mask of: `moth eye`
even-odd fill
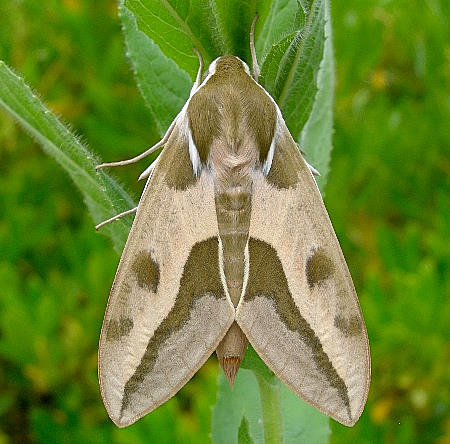
[[[335,269],[334,265],[332,261],[326,254],[324,248],[317,248],[308,258],[306,262],[306,275],[308,284],[311,289],[316,285],[319,284],[329,278],[333,274]]]
[[[159,266],[157,262],[152,258],[149,252],[145,251],[142,251],[136,255],[136,256],[131,267],[133,273],[139,287],[147,289],[152,292],[156,293],[159,282],[160,276]]]
[[[133,319],[126,317],[122,317],[118,320],[113,320],[109,321],[106,330],[106,340],[118,340],[125,336],[129,335],[133,327]]]
[[[334,326],[340,330],[346,337],[356,336],[362,333],[363,329],[361,320],[359,316],[353,315],[347,318],[338,314],[334,319]]]

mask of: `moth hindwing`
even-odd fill
[[[352,426],[360,416],[367,397],[370,377],[370,362],[367,335],[354,287],[345,261],[314,179],[287,128],[277,105],[267,92],[252,78],[246,64],[234,56],[223,56],[211,64],[203,80],[199,77],[186,104],[171,126],[164,140],[165,146],[146,185],[112,286],[101,333],[99,351],[99,378],[103,400],[111,418],[120,428],[129,425],[173,396],[194,374],[215,349],[228,381],[233,382],[249,341],[268,367],[300,397],[343,424]]]

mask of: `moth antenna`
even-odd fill
[[[258,18],[258,14],[257,12],[251,24],[250,37],[250,48],[252,60],[252,68],[253,72],[252,76],[256,82],[258,79],[260,74],[260,70],[257,59],[254,41],[254,35],[255,25]]]
[[[191,91],[191,95],[192,95],[192,91],[193,92],[200,86],[201,82],[201,78],[203,71],[203,60],[201,55],[199,51],[194,47],[193,46],[193,50],[197,56],[199,61],[199,66],[195,82]]]
[[[130,164],[135,163],[140,160],[152,153],[162,146],[166,144],[178,119],[176,117],[169,127],[162,139],[154,145],[139,155],[133,158],[121,161],[108,163],[104,163],[96,166],[95,169],[98,170],[102,168],[107,167],[122,166]]]
[[[95,226],[96,231],[97,230],[106,225],[116,220],[125,216],[136,212],[137,211],[137,207],[131,209],[116,215],[113,217],[102,222]]]

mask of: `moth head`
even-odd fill
[[[214,75],[221,76],[219,77],[232,75],[244,72],[248,75],[250,75],[250,70],[247,64],[238,57],[230,55],[226,55],[217,58],[211,63],[206,72],[204,76],[204,80]]]

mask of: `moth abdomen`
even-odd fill
[[[251,210],[251,186],[246,187],[233,187],[221,192],[216,191],[215,200],[218,225],[222,251],[222,261],[221,266],[229,296],[234,306],[238,306],[244,283],[245,261],[245,251],[248,240]],[[233,323],[216,350],[219,362],[229,382],[233,385],[235,376],[238,370],[248,344],[247,338],[237,324]]]
[[[215,197],[217,221],[223,254],[223,263],[221,264],[227,285],[229,291],[233,289],[229,296],[236,307],[239,302],[244,276],[244,253],[248,239],[251,211],[251,192],[242,190],[238,192],[234,189],[223,192],[217,192]],[[239,281],[241,286],[236,285]],[[235,283],[231,287],[230,283]]]

